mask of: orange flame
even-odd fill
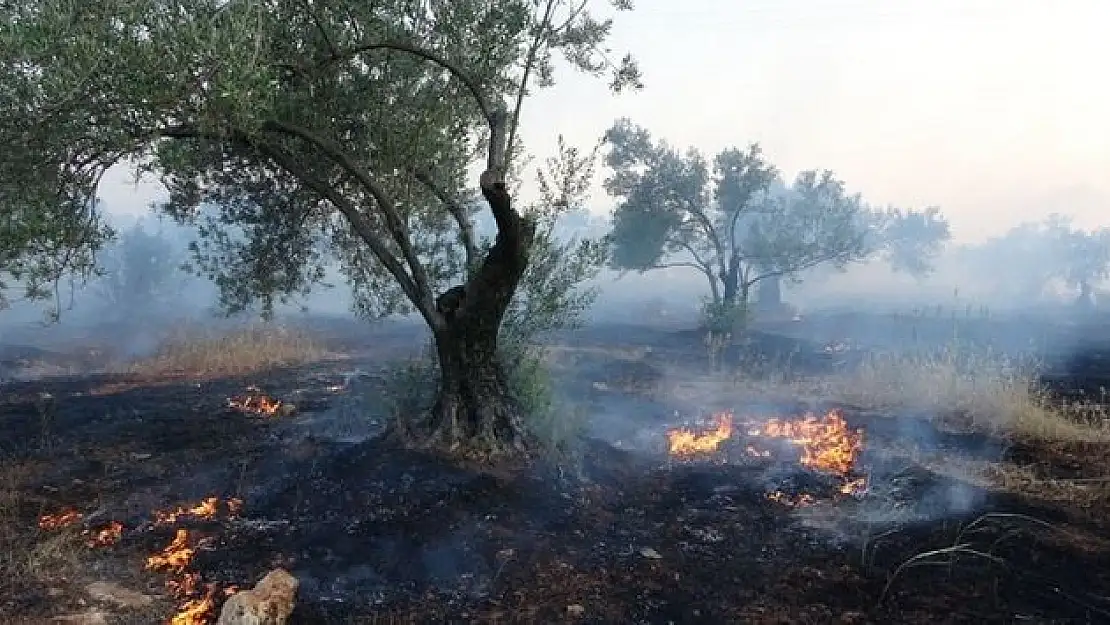
[[[181,607],[178,612],[171,617],[169,625],[207,625],[215,613],[215,597],[217,589],[217,584],[208,584],[205,595],[201,598],[188,600]]]
[[[181,573],[190,564],[196,550],[188,546],[188,532],[184,529],[178,529],[172,542],[159,553],[147,557],[146,568],[153,570],[169,570],[176,573]]]
[[[86,544],[91,548],[112,546],[116,544],[122,536],[124,525],[118,521],[111,521],[108,525],[97,530],[93,531],[86,530],[84,533],[87,537]]]
[[[687,456],[703,453],[710,453],[716,451],[720,444],[732,436],[733,428],[733,416],[728,413],[721,413],[715,416],[716,426],[713,430],[700,434],[688,429],[681,428],[668,431],[667,435],[670,455]]]
[[[38,527],[43,530],[48,531],[54,531],[76,524],[82,520],[83,515],[75,510],[71,509],[63,512],[51,515],[45,515],[41,516],[38,522]]]
[[[834,410],[819,418],[811,413],[798,420],[772,419],[748,434],[787,439],[802,448],[801,464],[813,469],[842,476],[846,475],[852,470],[859,455],[863,449],[863,430],[851,430],[839,411]]]
[[[235,397],[228,399],[228,406],[233,409],[243,413],[267,416],[277,415],[284,405],[282,401],[274,399],[264,394],[257,387],[251,386],[246,389],[248,394],[241,396]]]
[[[154,511],[155,525],[160,526],[171,525],[177,522],[181,517],[190,516],[199,519],[213,519],[219,511],[220,497],[208,497],[193,505],[181,506],[168,510]],[[225,504],[229,511],[229,516],[237,516],[242,504],[241,499],[227,499]]]
[[[198,572],[189,572],[182,575],[180,579],[171,579],[166,581],[165,586],[172,596],[176,598],[185,598],[190,597],[196,594],[199,585],[200,575]]]

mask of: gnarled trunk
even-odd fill
[[[442,321],[433,331],[440,376],[437,399],[430,413],[425,415],[403,415],[396,424],[395,432],[402,435],[405,442],[468,456],[487,458],[528,452],[532,440],[525,429],[519,404],[512,395],[504,368],[499,358],[497,339],[502,321],[528,263],[535,227],[511,208],[510,199],[503,183],[489,184],[483,181],[482,190],[493,211],[498,227],[497,238],[480,267],[465,284],[454,287],[436,299],[436,309]]]
[[[475,331],[465,323],[434,334],[436,354],[440,371],[439,387],[436,401],[413,440],[424,446],[431,446],[451,452],[480,456],[485,458],[526,452],[531,447],[519,405],[510,390],[506,373],[498,356],[496,334]]]

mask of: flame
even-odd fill
[[[789,439],[793,443],[802,447],[801,464],[813,469],[837,475],[844,476],[851,472],[859,455],[863,449],[863,430],[850,430],[840,411],[832,410],[820,418],[810,413],[799,420],[773,419],[750,431],[750,435]]]
[[[184,529],[177,529],[175,537],[171,543],[160,552],[147,558],[146,568],[153,570],[169,570],[176,573],[182,573],[186,567],[190,564],[196,550],[188,546],[188,531]]]
[[[189,532],[179,527],[172,542],[160,552],[147,558],[147,569],[168,571],[176,576],[165,581],[165,585],[171,596],[181,601],[177,612],[167,621],[169,625],[208,625],[215,618],[218,600],[239,592],[237,586],[221,586],[215,582],[203,584],[204,591],[201,595],[201,576],[199,572],[186,570],[192,563],[197,549],[189,546]],[[189,516],[202,519],[212,519],[219,513],[221,498],[213,496],[204,499],[190,506],[179,506],[171,510],[155,512],[155,525],[172,524],[182,517]],[[242,512],[243,500],[238,498],[229,498],[223,501],[229,517],[237,516]]]
[[[213,621],[218,600],[239,592],[238,587],[231,585],[223,587],[216,583],[204,583],[204,594],[200,594],[201,580],[200,572],[188,571],[197,550],[189,545],[190,535],[186,529],[178,528],[172,541],[159,552],[149,556],[146,561],[146,569],[169,572],[175,576],[164,583],[172,597],[182,601],[177,612],[167,621],[169,625],[207,625]],[[154,511],[154,526],[170,525],[187,516],[200,519],[212,519],[219,513],[221,501],[219,497],[211,496],[191,505],[181,505],[169,510]],[[82,532],[89,547],[106,547],[116,544],[122,536],[124,525],[118,521],[110,521],[108,524],[95,530],[87,529]],[[51,531],[71,526],[82,521],[83,515],[75,510],[71,509],[52,515],[44,515],[39,518],[38,525],[42,530]],[[223,501],[228,517],[236,517],[242,512],[243,499],[229,498]]]
[[[182,517],[189,516],[199,519],[208,520],[213,518],[219,513],[220,497],[208,497],[193,505],[185,505],[167,510],[154,511],[154,525],[159,526],[172,525]],[[232,498],[224,502],[229,512],[229,516],[237,516],[242,506],[242,499]]]
[[[851,479],[844,482],[839,488],[840,493],[852,496],[857,496],[863,494],[867,488],[867,479],[863,477]]]
[[[729,413],[720,413],[715,416],[716,426],[713,430],[700,434],[685,428],[674,429],[667,432],[669,451],[670,455],[687,456],[703,453],[708,453],[716,451],[720,444],[731,437],[733,432],[733,415]]]
[[[250,386],[246,388],[247,394],[242,396],[235,397],[228,399],[228,406],[233,409],[243,413],[267,416],[277,415],[284,405],[282,401],[274,399],[264,394],[256,386]]]
[[[801,449],[800,464],[810,469],[835,476],[840,479],[839,494],[855,497],[863,494],[867,488],[866,478],[853,473],[859,456],[863,450],[863,429],[850,429],[840,410],[833,410],[819,417],[811,412],[794,419],[777,418],[748,425],[747,436],[784,439]],[[734,419],[732,413],[720,413],[715,416],[716,425],[714,429],[700,433],[684,428],[672,429],[666,433],[670,456],[682,457],[716,452],[722,443],[732,437]],[[768,499],[792,507],[808,506],[817,502],[816,496],[808,493],[791,495],[778,490],[767,495]],[[773,452],[747,443],[745,453],[751,457],[770,458]]]
[[[83,515],[75,510],[70,509],[57,514],[41,516],[38,522],[38,527],[43,530],[50,531],[58,530],[76,524],[82,520]]]
[[[207,585],[205,595],[197,599],[191,599],[182,604],[178,612],[171,617],[169,625],[208,625],[215,612],[215,598],[217,590],[217,585],[213,583]]]
[[[118,521],[111,521],[108,525],[97,530],[93,531],[86,530],[84,533],[87,537],[86,544],[91,548],[112,546],[118,542],[122,536],[124,525]]]
[[[180,579],[171,579],[166,581],[165,586],[172,596],[180,599],[190,597],[196,595],[201,575],[197,572],[189,572],[182,575]]]

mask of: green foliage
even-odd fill
[[[896,271],[903,271],[915,276],[924,276],[933,270],[932,261],[939,253],[944,243],[950,239],[950,228],[937,207],[929,207],[923,210],[917,211],[894,208],[876,212],[873,230],[877,239],[875,246],[886,262]]]
[[[57,321],[63,309],[62,284],[68,281],[80,283],[99,275],[96,266],[97,254],[114,233],[103,223],[95,204],[81,204],[52,196],[29,196],[25,178],[19,178],[8,168],[0,172],[0,310],[10,305],[9,293],[13,287],[20,290],[20,296],[27,300],[52,299],[52,304],[47,310],[47,319]]]
[[[536,233],[531,252],[531,260],[503,323],[501,341],[533,343],[550,331],[577,327],[583,314],[597,298],[597,288],[581,286],[600,274],[608,255],[606,240],[574,237],[562,241],[556,232],[559,218],[574,212],[586,210],[590,187],[594,178],[599,145],[585,152],[566,144],[561,135],[558,139],[557,154],[545,160],[545,168],[538,168],[535,173],[540,196],[536,202],[522,209],[522,213],[536,221]]]
[[[610,128],[605,137],[610,149],[606,161],[613,174],[605,181],[606,190],[618,199],[610,235],[613,268],[643,272],[666,267],[689,267],[703,274],[711,286],[713,309],[707,313],[712,326],[717,318],[744,313],[751,286],[767,278],[798,279],[805,270],[820,265],[840,267],[886,252],[894,265],[923,271],[927,260],[948,237],[947,225],[934,208],[925,211],[873,210],[856,194],[850,194],[831,171],[801,171],[789,185],[784,183],[777,168],[766,160],[759,145],[722,150],[710,163],[694,148],[682,153],[661,141],[655,143],[647,130],[621,118]]]
[[[723,336],[732,334],[746,326],[750,312],[745,304],[740,302],[729,302],[708,300],[702,305],[701,318],[702,326],[709,333],[716,336]]]
[[[522,100],[536,86],[551,86],[556,56],[590,75],[612,74],[614,90],[639,86],[639,73],[630,58],[610,63],[605,45],[613,23],[568,0],[456,0],[317,3],[285,0],[109,0],[93,4],[38,0],[8,8],[0,42],[0,139],[7,148],[0,160],[0,181],[19,181],[19,188],[4,188],[3,207],[88,206],[104,170],[133,156],[171,192],[163,212],[200,228],[192,268],[214,280],[229,313],[257,306],[267,313],[277,303],[299,296],[323,279],[325,265],[337,261],[353,288],[358,312],[369,317],[409,311],[458,281],[467,266],[459,236],[472,215],[453,209],[473,197],[467,169],[484,155],[490,103],[509,102],[513,135]],[[630,8],[627,2],[615,2],[617,11]]]

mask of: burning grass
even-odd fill
[[[234,376],[260,372],[277,367],[292,366],[320,361],[335,356],[317,337],[301,329],[267,324],[259,324],[223,333],[194,328],[180,330],[166,339],[151,356],[131,363],[125,368],[125,372],[145,377],[186,376],[205,377]]]
[[[840,412],[833,410],[821,415],[807,413],[799,417],[745,420],[743,432],[736,427],[736,419],[732,413],[720,413],[713,418],[715,426],[700,432],[689,428],[674,428],[666,433],[668,453],[671,458],[683,460],[699,457],[708,457],[723,460],[729,455],[724,448],[735,438],[743,437],[743,455],[750,458],[767,459],[777,456],[763,443],[785,441],[797,452],[796,459],[802,467],[836,478],[839,482],[836,488],[838,495],[859,496],[867,490],[867,479],[857,471],[857,461],[864,448],[864,430],[850,428]],[[768,499],[792,507],[806,506],[818,502],[818,497],[806,492],[791,494],[778,490],[767,493]]]

